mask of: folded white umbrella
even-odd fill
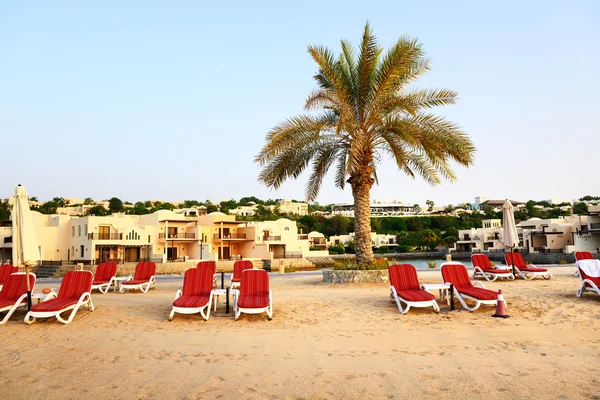
[[[27,192],[23,186],[18,185],[14,192],[12,214],[11,213],[13,229],[12,236],[12,262],[14,266],[25,266],[28,297],[28,307],[31,308],[31,289],[29,283],[29,267],[37,265],[40,259],[40,255],[32,217],[29,207]]]
[[[511,248],[511,251],[514,251],[514,247],[519,243],[519,240],[515,221],[514,216],[514,209],[512,203],[507,199],[503,205],[503,242],[505,246]],[[512,271],[514,276],[515,272],[513,263]]]

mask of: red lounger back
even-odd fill
[[[395,288],[397,292],[401,291],[414,290],[421,290],[417,275],[416,270],[414,266],[410,264],[398,264],[390,266],[389,271],[390,284]]]
[[[213,275],[216,274],[216,262],[214,261],[201,261],[197,263],[197,268],[207,268],[211,270]]]
[[[18,272],[18,266],[14,266],[9,264],[5,264],[0,266],[0,285],[3,285],[11,274],[17,272]]]
[[[452,283],[456,289],[469,288],[473,287],[468,274],[467,270],[465,266],[459,263],[452,263],[450,264],[446,264],[441,267],[441,271],[444,283]]]
[[[184,296],[209,296],[213,288],[213,275],[208,268],[190,268],[185,273],[182,294]]]
[[[590,252],[585,251],[581,251],[579,252],[575,252],[575,256],[577,261],[582,260],[593,260],[594,258]],[[0,273],[0,282],[2,278]]]
[[[133,281],[149,281],[152,276],[156,275],[156,264],[153,262],[141,262],[136,265],[136,269],[134,275]]]
[[[244,308],[263,308],[269,306],[269,277],[267,272],[261,269],[243,270],[242,275],[240,294],[238,302],[239,307]]]
[[[94,282],[109,282],[112,277],[116,276],[117,267],[116,263],[110,262],[105,262],[107,263],[102,263],[97,266],[96,271],[94,275]]]
[[[481,268],[484,271],[492,271],[494,270],[489,259],[487,255],[483,254],[475,254],[471,256],[473,266]]]
[[[249,269],[253,269],[253,263],[249,260],[239,260],[234,263],[233,274],[233,281],[238,282],[242,281],[241,280],[242,272],[245,270]]]
[[[27,293],[27,283],[25,274],[11,274],[5,282],[2,291],[0,291],[0,302],[5,301],[10,301],[13,305],[23,294]],[[29,274],[30,287],[33,292],[36,278],[33,274]]]
[[[523,258],[521,254],[517,253],[509,252],[510,253],[505,253],[505,258],[507,265],[512,266],[514,261],[514,266],[519,269],[523,268],[527,268],[527,267]]]
[[[62,281],[57,298],[62,299],[73,299],[78,300],[84,292],[91,292],[91,288],[93,280],[93,275],[90,271],[80,270],[75,271],[70,271],[65,274]]]

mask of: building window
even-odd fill
[[[75,226],[72,226],[72,237],[75,237]]]
[[[78,235],[80,238],[81,234],[81,225],[78,225]]]
[[[151,235],[148,235],[148,243],[151,243]]]
[[[88,226],[86,223],[84,226],[84,235],[87,236],[88,234]]]

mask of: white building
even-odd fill
[[[371,217],[384,217],[407,216],[411,216],[416,215],[417,211],[414,204],[412,205],[406,204],[399,200],[390,200],[392,201],[372,199],[370,207],[371,211]],[[342,203],[334,206],[332,213],[350,217],[354,217],[354,203]]]
[[[375,232],[370,233],[372,246],[378,248],[382,246],[386,246],[390,248],[397,246],[397,235],[379,234]],[[328,241],[328,246],[333,246],[342,245],[346,246],[350,242],[355,241],[355,234],[356,233],[352,232],[346,235],[331,235]]]

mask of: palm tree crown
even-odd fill
[[[333,165],[335,169],[335,185],[341,189],[350,184],[354,198],[357,259],[359,264],[370,263],[373,257],[370,236],[370,189],[377,180],[376,168],[385,155],[390,155],[399,169],[411,177],[420,176],[433,185],[439,184],[443,178],[452,181],[456,178],[450,166],[451,160],[466,167],[472,163],[475,149],[469,137],[454,124],[429,112],[432,107],[455,103],[457,93],[446,89],[408,89],[409,85],[429,69],[430,60],[425,58],[422,46],[417,40],[403,36],[384,56],[367,22],[360,47],[356,52],[347,41],[341,40],[341,53],[337,56],[323,46],[309,46],[308,51],[319,66],[319,72],[314,76],[318,87],[306,99],[305,107],[309,114],[293,117],[274,127],[266,136],[266,143],[255,160],[262,168],[258,180],[276,190],[287,178],[296,178],[310,165],[311,174],[306,189],[307,201],[315,200],[326,174]]]

